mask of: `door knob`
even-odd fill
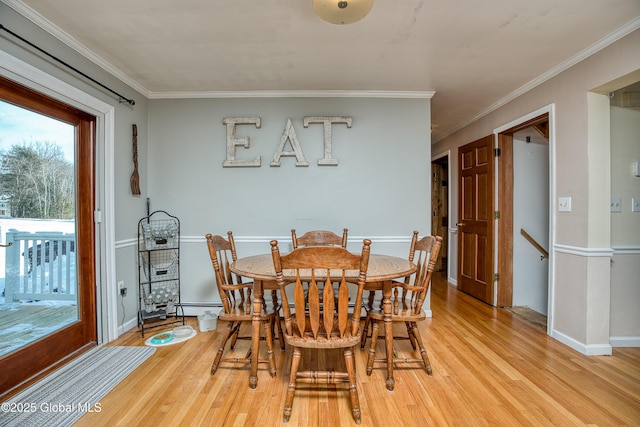
[[[466,225],[463,223],[456,223],[456,226],[459,227]]]

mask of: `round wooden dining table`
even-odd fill
[[[230,270],[240,276],[253,279],[253,302],[254,306],[252,324],[252,353],[249,383],[250,388],[255,389],[257,385],[258,357],[260,338],[260,314],[263,301],[264,290],[278,290],[272,255],[268,253],[241,258],[231,264]],[[393,360],[392,307],[391,303],[392,289],[392,280],[408,276],[416,271],[416,266],[407,259],[393,256],[370,253],[365,290],[376,291],[382,290],[382,305],[385,315],[384,325],[387,360]],[[393,390],[394,383],[393,374],[393,363],[387,363],[387,389]],[[283,270],[284,277],[295,277],[295,272]],[[355,282],[359,272],[354,270],[352,276],[347,276],[347,280],[352,277]]]

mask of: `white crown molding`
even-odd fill
[[[0,0],[30,21],[47,32],[60,41],[106,71],[146,97],[149,98],[149,90],[120,70],[79,42],[69,34],[65,32],[43,16],[19,0]]]
[[[636,30],[640,28],[640,17],[636,17],[628,23],[621,27],[617,30],[551,69],[517,89],[495,103],[486,108],[473,117],[459,124],[433,142],[436,143],[444,139],[494,111],[519,97],[538,86],[570,68],[589,57]]]
[[[149,99],[160,99],[237,98],[288,98],[305,97],[328,98],[388,98],[411,99],[430,99],[435,95],[435,91],[376,91],[372,90],[366,91],[319,90],[247,91],[191,91],[169,92],[152,92],[135,80],[92,51],[40,14],[19,0],[1,0],[1,1],[68,46]]]
[[[19,0],[0,0],[4,3],[88,59],[145,96],[149,99],[206,98],[237,98],[302,97],[389,98],[430,99],[435,95],[435,91],[341,91],[337,90],[315,91],[241,91],[237,92],[227,91],[175,92],[152,92],[142,85],[89,49],[54,24]],[[438,142],[485,116],[518,97],[627,35],[640,27],[640,18],[636,18],[614,32],[533,80],[529,82],[479,113],[470,119],[461,123],[433,142]]]
[[[283,90],[279,91],[271,90],[259,90],[255,91],[192,91],[170,92],[149,92],[148,99],[164,99],[221,98],[318,98],[385,98],[408,99],[430,99],[435,95],[435,91],[375,91],[371,90],[367,91],[323,90]]]

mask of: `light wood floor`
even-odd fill
[[[432,295],[433,317],[420,326],[433,365],[433,376],[429,377],[423,370],[397,367],[395,392],[385,390],[383,366],[378,366],[369,378],[365,373],[365,352],[358,349],[356,355],[363,426],[491,426],[640,425],[640,349],[615,349],[611,357],[586,357],[548,337],[541,328],[506,310],[490,307],[458,291],[441,278],[435,278]],[[179,426],[268,426],[281,425],[290,351],[276,350],[278,376],[272,379],[264,366],[259,372],[259,382],[256,390],[248,389],[248,365],[222,365],[213,378],[209,372],[219,338],[219,331],[202,333],[184,343],[158,348],[154,355],[101,400],[101,413],[87,413],[76,426]],[[355,425],[351,417],[349,400],[345,386],[321,387],[297,389],[289,426],[322,426]],[[144,345],[139,333],[132,330],[110,345]],[[238,342],[239,353],[246,351],[249,342]],[[303,363],[322,363],[326,358],[306,359]],[[399,351],[407,351],[409,344],[402,341]]]

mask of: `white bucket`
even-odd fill
[[[205,311],[204,314],[198,315],[198,325],[201,332],[205,332],[215,330],[217,326],[217,315],[212,313],[211,311]]]

